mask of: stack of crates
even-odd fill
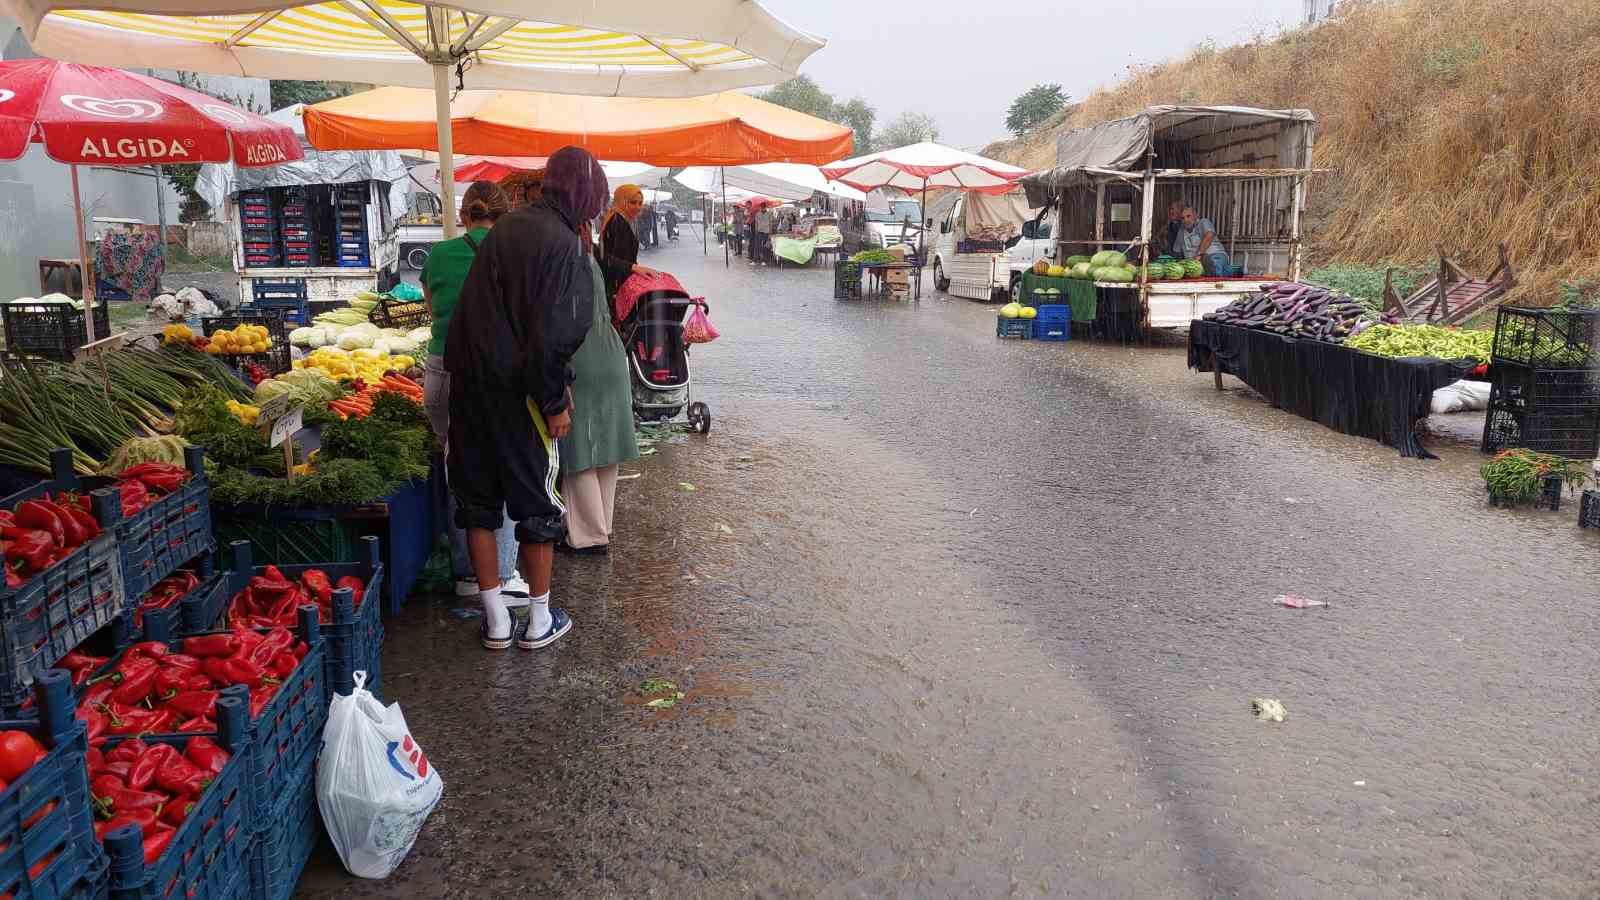
[[[283,266],[304,268],[316,266],[317,261],[316,235],[308,196],[304,188],[290,187],[283,189],[279,209]]]
[[[1071,340],[1071,320],[1070,307],[1063,304],[1047,304],[1038,306],[1034,326],[1033,339],[1041,341],[1056,341],[1061,342]]]
[[[1490,369],[1491,389],[1482,444],[1483,453],[1492,453],[1505,448],[1523,448],[1575,459],[1593,459],[1600,450],[1600,311],[1500,307],[1498,315]]]
[[[277,211],[271,195],[266,190],[241,192],[239,200],[243,257],[246,268],[276,267],[282,264]]]
[[[366,267],[370,265],[368,250],[367,217],[368,185],[362,184],[334,186],[333,193],[336,228],[334,239],[336,264],[341,267]]]

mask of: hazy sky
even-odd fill
[[[1222,46],[1302,20],[1305,0],[1131,0],[1118,4],[1084,4],[1053,0],[921,0],[913,3],[864,0],[761,0],[765,6],[791,24],[825,38],[828,44],[801,68],[836,96],[863,95],[877,108],[880,123],[909,108],[928,112],[938,120],[945,143],[972,149],[1009,134],[1004,129],[1005,109],[1018,94],[1040,82],[1059,82],[1073,99],[1118,80],[1130,65],[1152,63],[1183,54],[1208,37]]]

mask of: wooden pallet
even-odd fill
[[[1502,242],[1499,246],[1499,264],[1486,279],[1477,279],[1439,249],[1439,272],[1409,296],[1402,299],[1392,285],[1393,268],[1387,269],[1384,290],[1384,312],[1394,312],[1402,321],[1443,325],[1458,325],[1506,294],[1517,283],[1507,255],[1506,246]]]

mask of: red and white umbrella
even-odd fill
[[[921,191],[925,215],[927,190],[953,189],[1001,195],[1015,189],[1017,181],[1028,174],[1028,170],[932,142],[922,142],[836,162],[820,167],[825,176],[865,192],[892,187],[907,192]]]
[[[66,164],[137,165],[229,162],[246,167],[266,166],[302,159],[300,143],[290,127],[208,96],[158,79],[120,70],[40,58],[0,62],[0,161],[21,158],[31,142],[41,142],[48,157]]]
[[[836,162],[820,167],[826,176],[864,192],[889,187],[897,188],[908,192],[929,189],[954,189],[1003,194],[1012,189],[1020,178],[1028,174],[1028,170],[932,142],[923,142]]]
[[[77,165],[128,166],[200,163],[230,163],[245,167],[268,166],[304,158],[298,139],[290,127],[181,86],[121,70],[39,58],[0,62],[0,161],[23,157],[31,143],[42,143],[46,156],[71,166],[73,199],[84,285],[86,331],[92,342],[94,282],[88,257],[77,174]]]

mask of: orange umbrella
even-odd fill
[[[578,145],[601,159],[641,160],[658,166],[737,165],[767,162],[825,163],[849,154],[853,145],[852,129],[734,91],[683,99],[596,97],[528,92],[462,91],[451,102],[451,120],[456,152],[504,156],[547,156],[563,146]],[[385,87],[305,107],[303,118],[308,141],[320,150],[435,149],[437,129],[433,94],[423,89]]]

